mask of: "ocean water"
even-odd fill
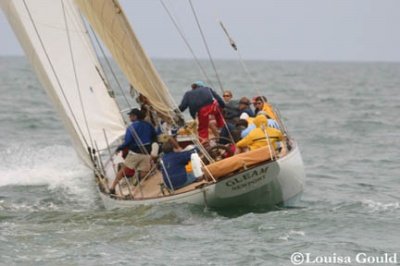
[[[303,198],[298,207],[263,213],[235,213],[225,214],[189,205],[159,206],[109,211],[105,210],[97,193],[91,173],[78,159],[58,117],[24,57],[0,57],[0,265],[292,265],[291,258],[296,259],[296,252],[303,253],[305,260],[303,265],[400,265],[400,128],[400,63],[364,63],[274,62],[253,61],[246,62],[255,82],[251,82],[236,61],[217,61],[217,67],[225,88],[232,89],[236,98],[264,94],[279,108],[290,133],[297,139],[301,149],[307,174]],[[193,80],[199,79],[200,73],[191,61],[179,60],[157,60],[156,65],[177,101]]]

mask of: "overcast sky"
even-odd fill
[[[192,0],[212,54],[216,58],[236,58],[236,54],[232,51],[226,38],[217,21],[222,20],[237,44],[243,57],[247,59],[274,60],[374,61],[400,61],[400,0],[233,0]],[[159,0],[120,0],[136,32],[149,55],[154,58],[192,58],[190,53],[168,17]],[[164,0],[177,20],[187,39],[198,57],[206,58],[207,55],[192,13],[188,0]],[[23,53],[2,12],[0,12],[0,55],[22,55]]]

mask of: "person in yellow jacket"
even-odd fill
[[[254,100],[254,104],[256,111],[256,115],[259,111],[263,111],[272,119],[273,119],[277,121],[277,116],[273,109],[272,105],[267,102],[267,98],[264,96],[257,96]]]
[[[242,152],[247,146],[250,150],[254,150],[268,145],[268,141],[270,142],[274,150],[278,148],[276,143],[283,140],[283,136],[280,130],[268,126],[267,118],[263,115],[257,115],[253,122],[256,127],[245,137],[235,144]]]

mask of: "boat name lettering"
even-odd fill
[[[266,178],[266,174],[269,167],[265,167],[258,170],[253,170],[253,171],[234,178],[233,180],[228,180],[230,181],[226,182],[226,186],[230,187],[234,190],[240,189],[244,187],[249,186],[262,180]]]

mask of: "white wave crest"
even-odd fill
[[[290,230],[289,232],[285,233],[278,238],[280,240],[287,241],[291,238],[298,236],[303,237],[305,236],[305,232],[303,231]]]
[[[31,185],[47,185],[50,190],[61,188],[66,189],[71,193],[79,194],[87,190],[90,182],[91,172],[79,159],[72,147],[57,145],[36,148],[31,146],[21,144],[19,147],[14,146],[0,152],[0,187],[12,185],[30,186]]]
[[[365,206],[372,212],[391,211],[395,210],[400,209],[400,203],[398,202],[384,203],[378,202],[371,200],[363,200],[362,203]]]

